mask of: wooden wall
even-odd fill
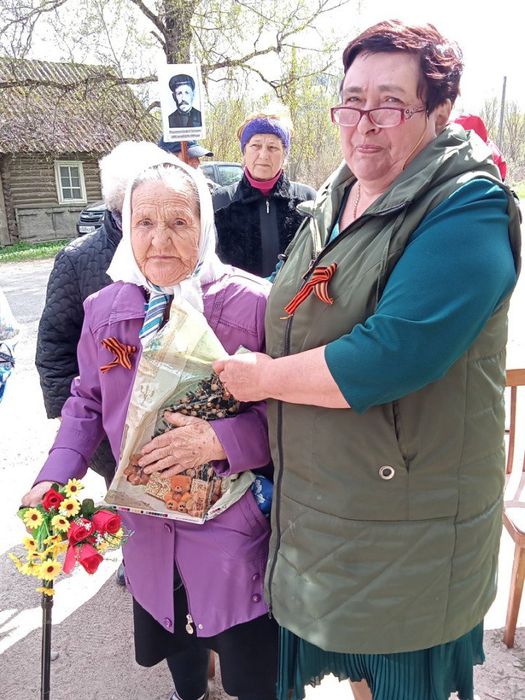
[[[101,199],[100,179],[97,159],[83,154],[68,153],[59,155],[51,154],[15,154],[4,157],[0,166],[9,236],[12,243],[22,240],[46,240],[76,237],[75,225],[79,213],[86,205],[59,205],[54,166],[55,160],[82,161],[87,199],[89,204]]]

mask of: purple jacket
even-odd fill
[[[134,533],[124,545],[125,568],[128,587],[137,601],[168,630],[174,629],[173,586],[174,557],[187,592],[189,608],[198,636],[208,637],[268,612],[263,596],[263,582],[268,550],[269,525],[249,490],[241,499],[218,517],[202,525],[122,512],[123,524]],[[65,483],[68,478],[83,478],[89,458],[106,432],[117,459],[141,346],[138,335],[144,319],[144,291],[136,285],[117,282],[89,297],[85,302],[85,319],[78,347],[79,375],[72,383],[71,396],[63,407],[61,425],[49,456],[36,481],[50,480]],[[227,352],[232,354],[241,345],[252,351],[264,349],[264,315],[269,284],[237,269],[228,268],[228,274],[203,288],[205,316]],[[255,404],[247,412],[235,417],[214,421],[212,425],[229,459],[215,464],[217,471],[224,475],[267,465],[271,460],[268,443],[265,404]],[[99,368],[114,358],[102,345],[102,339],[115,337],[122,342],[136,347],[131,371],[119,366],[103,374]]]

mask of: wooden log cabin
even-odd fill
[[[0,58],[0,246],[26,241],[39,241],[70,238],[76,235],[75,225],[80,211],[87,205],[101,199],[98,160],[119,143],[126,140],[158,140],[160,129],[157,119],[148,112],[127,85],[119,84],[117,75],[108,67],[66,63]]]

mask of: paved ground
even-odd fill
[[[43,293],[51,265],[50,260],[31,263],[0,265],[0,281],[23,328],[17,354],[18,364],[0,408],[0,492],[2,499],[0,510],[0,696],[12,700],[28,700],[39,697],[40,614],[39,597],[34,591],[34,579],[21,578],[5,555],[8,551],[18,552],[23,534],[21,524],[13,515],[23,494],[30,485],[56,432],[57,422],[46,420],[33,359],[37,324],[43,303]],[[162,700],[170,696],[171,686],[169,675],[162,665],[148,670],[138,667],[133,660],[130,603],[129,595],[114,583],[114,572],[118,564],[118,556],[106,560],[95,576],[90,577],[81,570],[59,580],[54,612],[53,648],[59,652],[59,658],[52,663],[52,700],[67,700],[77,696],[92,700]],[[501,643],[512,560],[512,544],[505,533],[502,538],[498,596],[486,619],[485,645],[488,662],[477,671],[477,692],[481,700],[525,700],[525,603],[520,617],[516,648],[510,652]],[[523,280],[512,307],[509,361],[514,365],[525,362],[525,331],[523,319],[525,304],[525,282]],[[308,691],[307,700],[349,700],[352,696],[348,685],[327,677],[320,687]],[[85,479],[89,493],[96,498],[103,496],[103,482],[95,474]],[[214,700],[228,698],[218,682],[213,693]]]

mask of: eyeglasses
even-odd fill
[[[350,127],[354,127],[358,125],[363,115],[367,115],[372,124],[377,127],[386,128],[394,127],[411,118],[414,114],[426,111],[426,107],[414,108],[382,107],[367,110],[348,106],[335,106],[330,109],[331,117],[332,122],[340,126]]]

